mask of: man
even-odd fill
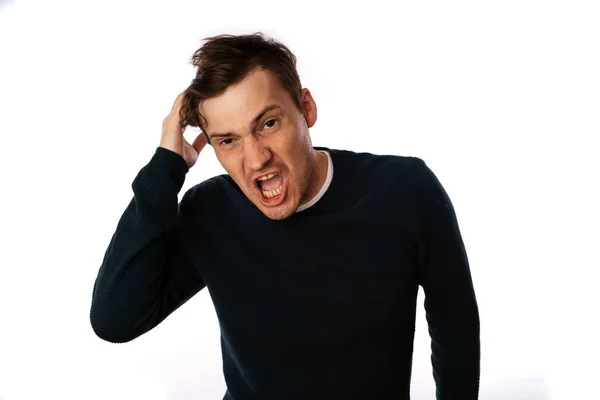
[[[317,106],[309,90],[301,87],[294,55],[284,45],[259,34],[238,36],[226,35],[209,38],[192,58],[198,74],[188,89],[178,96],[169,115],[165,118],[160,146],[132,183],[134,197],[121,218],[107,250],[94,287],[91,310],[91,323],[98,337],[117,343],[129,341],[152,329],[205,286],[209,290],[220,322],[224,374],[228,390],[224,399],[409,399],[409,393],[418,285],[424,288],[427,320],[432,341],[432,360],[438,399],[477,399],[479,383],[479,316],[467,257],[452,204],[438,179],[419,157],[385,156],[312,146],[309,130],[317,120]],[[177,202],[186,175],[208,142],[227,173],[196,184]],[[190,145],[182,135],[187,125],[202,127],[202,132]]]

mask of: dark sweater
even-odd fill
[[[209,290],[220,324],[224,375],[228,389],[225,399],[244,400],[338,399],[349,400],[409,399],[409,394],[418,285],[424,288],[426,316],[432,341],[432,361],[438,400],[476,400],[479,384],[479,316],[467,256],[452,203],[436,176],[420,158],[355,152],[318,147],[331,153],[334,174],[330,187],[316,204],[281,221],[270,220],[256,208],[227,174],[214,177],[189,188],[178,205],[178,196],[189,168],[181,156],[159,146],[149,163],[139,172],[132,184],[134,196],[121,218],[108,247],[94,286],[91,309],[91,324],[98,337],[114,343],[128,342],[157,326],[165,318],[204,287]]]

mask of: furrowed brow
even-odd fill
[[[258,123],[263,118],[265,114],[274,109],[283,109],[279,104],[272,104],[265,107],[253,120],[251,125],[253,130],[255,130]],[[213,133],[209,134],[209,138],[212,140],[219,138],[226,138],[238,136],[230,131],[226,133]]]

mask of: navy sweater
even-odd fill
[[[141,169],[132,184],[134,196],[121,218],[108,246],[94,286],[91,307],[91,324],[98,337],[114,343],[127,342],[156,327],[166,317],[205,287],[209,291],[220,323],[224,375],[228,390],[225,399],[244,400],[338,399],[349,400],[409,399],[409,394],[418,285],[424,288],[426,316],[432,341],[432,361],[438,400],[470,400],[478,397],[480,351],[478,311],[467,256],[452,203],[438,179],[421,158],[353,152],[315,146],[330,153],[334,167],[333,181],[321,199],[314,205],[281,221],[268,220],[248,199],[228,175],[217,176],[195,185],[177,202],[188,168],[182,157],[159,146],[148,164]]]

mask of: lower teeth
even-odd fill
[[[281,192],[282,191],[282,187],[281,186],[273,190],[267,191],[262,191],[263,196],[268,199],[278,196]]]

